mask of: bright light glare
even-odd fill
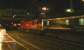
[[[84,0],[82,0],[83,1],[84,3]]]
[[[4,35],[6,34],[6,30],[4,29],[0,29],[0,50],[2,50],[2,43],[4,39]]]
[[[0,50],[2,50],[2,43],[0,43]]]
[[[67,9],[66,12],[72,12],[72,9]]]
[[[47,7],[43,7],[43,8],[41,9],[45,11],[49,9]]]

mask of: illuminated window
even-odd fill
[[[64,21],[66,22],[66,25],[69,25],[69,20]]]
[[[84,19],[82,18],[80,19],[79,20],[80,25],[84,25]]]

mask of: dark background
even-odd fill
[[[0,7],[2,9],[4,8],[5,9],[5,8],[13,8],[13,9],[28,9],[31,10],[31,11],[36,13],[36,12],[39,12],[39,8],[43,6],[47,6],[50,10],[49,10],[50,13],[49,13],[50,15],[54,15],[54,16],[58,14],[60,15],[60,14],[64,14],[65,12],[64,11],[65,9],[70,8],[70,2],[71,0],[0,0]],[[82,5],[80,0],[72,0],[72,4],[74,9],[79,10],[81,9],[81,5]],[[83,7],[83,6],[82,7]]]

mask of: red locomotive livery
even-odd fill
[[[33,29],[40,30],[41,28],[42,27],[40,22],[36,21],[22,21],[20,24],[20,29],[31,29],[32,30]]]

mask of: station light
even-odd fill
[[[15,15],[14,13],[13,18],[15,18],[16,14]]]
[[[47,11],[49,9],[46,7],[42,7],[43,12],[44,11]]]
[[[74,11],[73,9],[66,9],[66,12],[71,13],[75,12]]]

